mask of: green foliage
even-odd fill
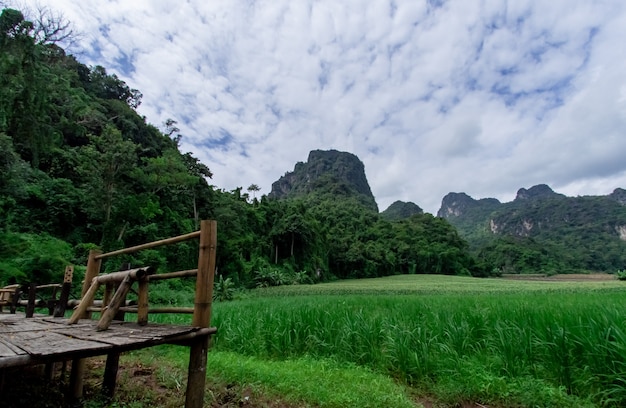
[[[0,282],[0,286],[6,285],[13,282],[22,283],[27,283],[31,282],[42,283],[62,282],[65,268],[71,262],[73,254],[71,246],[60,240],[44,234],[0,233]]]
[[[257,287],[269,287],[286,285],[291,284],[293,280],[289,273],[282,269],[274,268],[262,268],[255,272],[255,279]]]
[[[231,278],[224,279],[223,275],[219,275],[218,279],[215,281],[214,286],[213,299],[221,302],[225,301],[229,301],[234,299],[236,290],[235,285]]]
[[[81,252],[75,259],[82,261],[86,258],[81,245],[98,245],[104,252],[196,231],[200,219],[216,219],[219,226],[218,271],[238,287],[268,286],[324,281],[339,278],[362,278],[404,273],[476,274],[480,269],[470,255],[465,244],[446,221],[421,214],[392,224],[381,217],[364,175],[363,165],[356,156],[335,151],[311,153],[308,168],[303,164],[295,165],[299,173],[315,176],[312,183],[305,185],[287,199],[250,198],[240,187],[228,192],[209,185],[205,179],[212,176],[210,169],[189,153],[183,154],[178,150],[180,138],[174,120],[167,121],[164,134],[134,111],[142,95],[101,66],[87,67],[58,47],[37,40],[31,26],[18,11],[4,10],[0,22],[0,146],[0,231],[16,233],[43,233],[68,242]],[[195,268],[197,263],[197,248],[189,242],[106,263],[105,270],[115,270],[121,262],[141,265],[148,263],[164,271]],[[29,268],[53,268],[41,259],[32,259]],[[15,264],[7,274],[21,277],[25,275]],[[259,187],[251,183],[247,192],[255,194]]]
[[[469,243],[472,251],[486,267],[496,268],[503,273],[567,273],[613,271],[626,264],[626,242],[620,239],[618,231],[626,222],[626,206],[610,196],[566,197],[553,193],[544,197],[524,199],[517,199],[511,203],[501,204],[495,200],[474,200],[466,196],[461,200],[454,196],[453,198],[464,203],[458,207],[461,215],[446,217]]]
[[[190,307],[194,302],[194,281],[185,281],[178,279],[169,279],[171,280],[159,281],[150,285],[149,298],[149,303],[153,305],[179,307]]]
[[[416,214],[422,214],[423,210],[418,206],[411,202],[394,201],[386,210],[380,213],[382,217],[389,221],[398,221],[409,218]]]
[[[91,204],[93,217],[102,220],[106,223],[110,221],[121,197],[125,193],[124,188],[125,184],[123,179],[133,168],[136,161],[136,151],[138,147],[132,142],[123,140],[121,132],[112,126],[107,126],[101,136],[91,138],[91,143],[81,148],[81,156],[82,160],[79,171],[85,181],[83,189],[87,194],[85,205]]]
[[[617,279],[621,281],[626,281],[626,270],[622,269],[617,271]]]

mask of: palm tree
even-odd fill
[[[260,191],[260,187],[256,184],[251,184],[247,189],[247,191],[252,192],[253,196],[253,201],[256,197],[255,196],[255,192]]]

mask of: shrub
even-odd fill
[[[220,274],[218,280],[214,284],[213,299],[219,301],[229,301],[234,299],[236,288],[235,290],[235,285],[231,278],[224,279],[223,275]]]
[[[258,287],[266,287],[279,286],[291,284],[293,280],[291,276],[282,270],[277,268],[271,268],[261,268],[255,272],[255,280]]]

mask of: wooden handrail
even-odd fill
[[[142,278],[148,275],[154,274],[156,270],[152,267],[144,267],[140,268],[137,268],[125,271],[115,272],[110,273],[105,275],[101,275],[95,278],[99,284],[103,284],[116,282],[118,283],[122,281],[126,276],[130,276],[131,280],[137,280]]]
[[[147,312],[150,314],[161,314],[170,313],[177,314],[175,313],[184,314],[193,314],[195,308],[173,307],[158,307],[154,308],[149,308]],[[138,313],[138,306],[128,306],[126,307],[120,307],[119,310],[124,312],[131,313]]]
[[[191,233],[148,243],[135,246],[97,255],[95,257],[97,260],[106,258],[108,257],[136,252],[140,250],[152,248],[184,241],[196,238],[200,236],[201,231],[196,231]]]
[[[191,270],[187,270],[174,272],[166,273],[151,275],[148,278],[149,281],[163,280],[168,279],[177,278],[190,277],[197,276],[197,269],[193,269]]]

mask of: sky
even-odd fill
[[[448,192],[463,192],[476,199],[490,197],[506,202],[513,200],[518,189],[546,183],[563,195],[605,195],[626,184],[626,2],[619,0],[272,0],[266,1],[206,0],[31,0],[19,4],[47,6],[70,21],[81,35],[73,51],[84,65],[101,65],[144,94],[138,111],[150,123],[162,129],[167,119],[175,119],[182,135],[181,152],[191,152],[210,168],[214,175],[210,183],[226,190],[257,184],[262,195],[271,192],[271,184],[308,157],[309,151],[334,149],[354,153],[364,162],[367,179],[381,211],[397,200],[411,201],[435,215]]]

